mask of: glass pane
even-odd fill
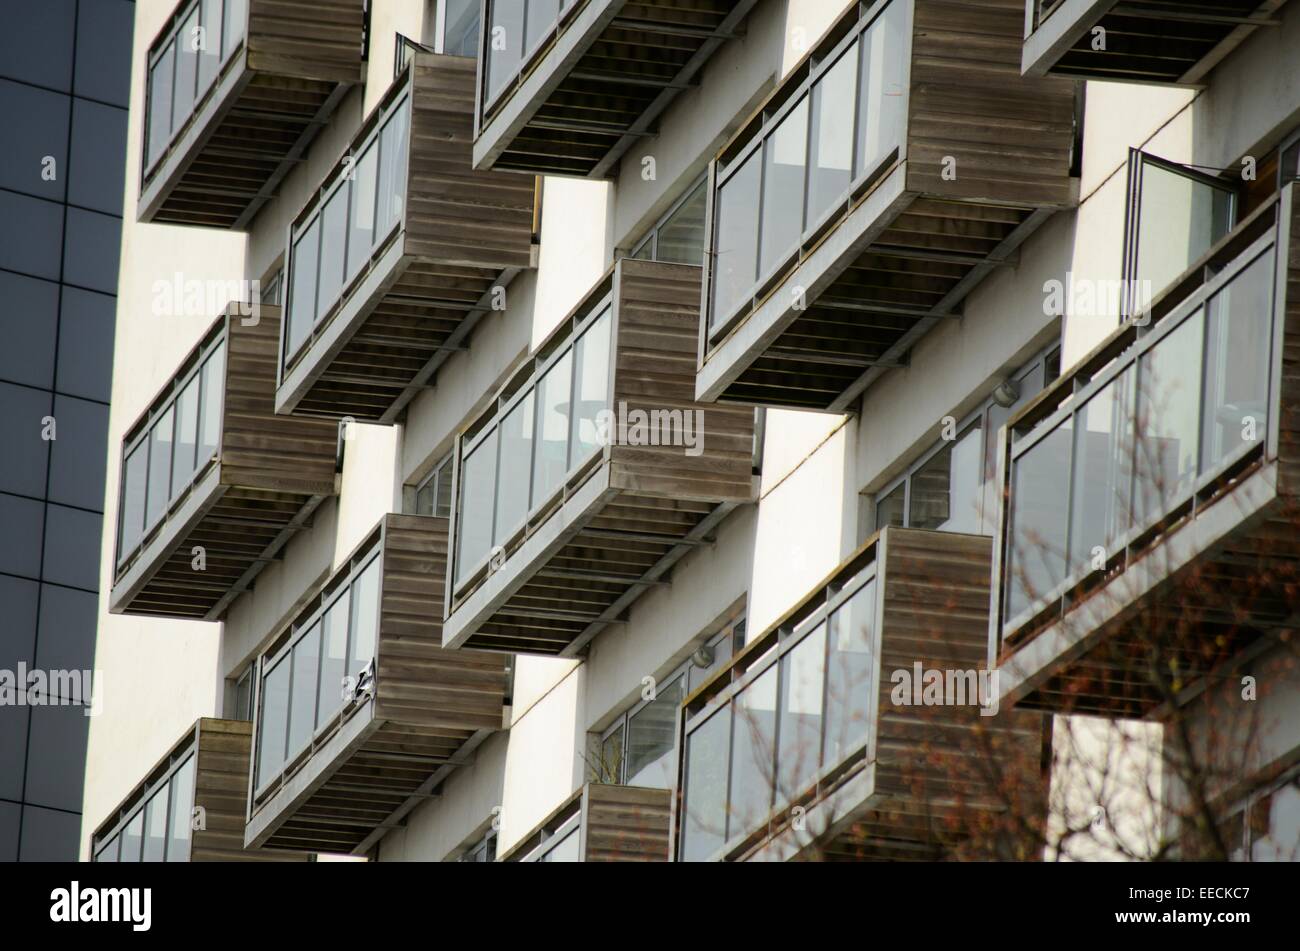
[[[857,125],[857,151],[854,170],[856,178],[873,171],[899,145],[904,121],[903,106],[907,65],[905,54],[909,41],[904,32],[905,4],[892,2],[858,42],[862,53]]]
[[[557,843],[542,857],[541,861],[552,862],[581,862],[580,850],[580,839],[576,827]]]
[[[725,184],[720,188],[716,199],[714,237],[713,307],[709,318],[713,324],[727,318],[751,290],[756,279],[759,193],[762,149],[755,151]]]
[[[288,756],[292,757],[307,744],[312,735],[315,722],[316,701],[319,694],[318,680],[320,657],[321,625],[318,621],[292,648],[292,677],[289,725]]]
[[[479,54],[477,44],[479,29],[479,0],[444,0],[445,20],[442,50],[445,54],[471,57],[475,57]]]
[[[118,862],[118,857],[119,839],[115,836],[95,854],[95,860],[97,863]]]
[[[1021,407],[1043,390],[1045,383],[1045,359],[1043,363],[1037,363],[1027,372],[1021,373],[1016,379],[1019,386],[1019,394],[1012,406],[1006,408],[992,402],[987,411],[987,436],[985,440],[984,467],[985,490],[983,494],[982,531],[989,535],[996,531],[1001,502],[1001,487],[997,481],[998,447],[998,434],[1007,421]],[[1009,444],[1011,434],[1007,434]]]
[[[911,486],[909,527],[954,532],[978,533],[980,529],[981,447],[980,425],[977,421],[927,460],[911,475]]]
[[[598,424],[599,414],[608,408],[608,395],[611,321],[608,309],[587,329],[577,343],[576,397],[577,407],[572,416],[570,467],[577,465],[602,446],[601,433]]]
[[[152,426],[149,439],[150,453],[147,497],[146,502],[146,530],[153,527],[166,511],[170,491],[171,452],[173,433],[173,409],[169,408]]]
[[[380,557],[375,557],[360,574],[352,587],[352,613],[350,645],[349,674],[355,678],[374,659],[380,607],[379,603]]]
[[[374,230],[379,145],[376,141],[369,146],[356,163],[351,189],[350,232],[347,251],[347,270],[348,280],[352,279],[369,258],[375,237]]]
[[[319,263],[319,279],[316,315],[316,321],[321,320],[333,307],[337,301],[342,286],[345,264],[344,260],[347,231],[347,216],[349,196],[349,183],[345,183],[328,198],[321,219],[322,226]]]
[[[1249,445],[1263,440],[1267,430],[1272,318],[1273,253],[1269,252],[1256,259],[1229,284],[1209,301],[1204,385],[1205,405],[1201,450],[1201,472],[1208,471]]]
[[[262,683],[261,717],[258,727],[258,786],[263,785],[280,771],[284,763],[286,734],[288,724],[290,663],[287,657],[281,659],[267,675]]]
[[[401,221],[405,199],[409,122],[409,99],[406,99],[386,122],[381,133],[380,167],[378,185],[378,230],[376,238],[381,241],[386,237],[393,226]]]
[[[145,492],[147,478],[146,469],[148,450],[147,439],[129,453],[124,464],[124,474],[119,519],[119,556],[129,555],[142,538]]]
[[[316,728],[320,729],[344,704],[347,670],[348,625],[351,589],[344,591],[325,611],[322,622],[322,650],[320,682],[317,705]]]
[[[207,359],[202,371],[202,381],[200,441],[196,463],[196,471],[204,468],[217,450],[219,444],[225,379],[225,348],[223,342]]]
[[[675,747],[676,721],[677,710],[684,696],[685,677],[679,676],[670,682],[659,686],[655,698],[629,717],[626,781],[628,785],[670,789],[672,784],[673,754]]]
[[[596,782],[621,784],[624,773],[623,769],[624,757],[624,729],[621,725],[602,741]]]
[[[434,515],[434,484],[431,482],[422,486],[417,490],[415,504],[415,514],[424,515]]]
[[[906,515],[905,502],[906,482],[900,483],[886,495],[878,499],[876,507],[876,514],[875,529],[879,530],[891,525],[904,527]]]
[[[633,259],[650,261],[655,260],[654,245],[654,233],[650,233],[628,256]]]
[[[808,102],[807,97],[794,107],[764,142],[764,168],[759,275],[764,277],[798,244],[803,222],[803,203],[807,140]]]
[[[121,844],[120,862],[140,862],[143,834],[143,809],[131,819],[121,833]]]
[[[198,51],[202,38],[198,28],[198,9],[184,21],[178,36],[177,45],[176,79],[173,100],[172,129],[178,132],[191,113],[194,103],[199,52]]]
[[[728,837],[734,837],[753,829],[766,820],[772,808],[773,800],[778,669],[774,666],[738,694],[733,704],[736,720],[733,746]]]
[[[683,819],[681,826],[681,857],[683,861],[702,861],[708,859],[726,841],[726,812],[728,769],[731,727],[731,707],[726,706],[686,737]]]
[[[1233,202],[1232,192],[1144,160],[1141,170],[1136,278],[1140,282],[1136,292],[1147,301],[1158,294],[1214,243],[1225,235],[1232,226]]]
[[[654,259],[663,262],[699,265],[703,262],[707,181],[701,181],[681,205],[659,227],[653,255]]]
[[[1085,569],[1094,562],[1094,547],[1103,547],[1108,557],[1112,545],[1129,526],[1131,517],[1134,373],[1126,371],[1088,401],[1076,415],[1070,530],[1070,571]]]
[[[538,384],[537,429],[533,480],[532,505],[537,506],[562,484],[567,471],[569,426],[570,392],[572,380],[572,349],[555,362]]]
[[[1197,311],[1146,353],[1139,362],[1135,472],[1136,486],[1135,499],[1136,519],[1143,525],[1191,492],[1197,474],[1204,317],[1203,311]]]
[[[308,227],[294,245],[292,251],[288,324],[286,334],[286,360],[292,357],[306,338],[313,324],[316,311],[316,289],[320,236],[320,220],[318,216]]]
[[[174,60],[174,44],[169,44],[150,72],[148,126],[147,165],[151,167],[162,154],[170,140]]]
[[[505,416],[499,430],[500,445],[494,539],[494,544],[502,544],[508,535],[521,525],[529,509],[529,481],[531,472],[534,419],[533,413],[534,393],[530,392]]]
[[[494,429],[463,461],[461,476],[461,504],[457,522],[457,579],[461,578],[487,556],[491,545],[497,434]]]
[[[1006,576],[1008,585],[1006,619],[1011,620],[1038,598],[1047,596],[1065,577],[1065,542],[1068,525],[1065,498],[1069,483],[1074,420],[1068,418],[1013,463]]]
[[[226,0],[223,28],[224,35],[223,44],[223,60],[228,57],[245,37],[247,14],[247,0]]]
[[[172,469],[172,497],[179,495],[182,490],[189,485],[195,469],[195,456],[197,439],[200,375],[196,374],[186,386],[177,401],[176,406],[177,417]]]
[[[556,23],[560,7],[559,0],[529,0],[527,7],[527,15],[525,45],[525,53],[531,53]]]
[[[489,31],[487,46],[487,82],[488,102],[494,100],[507,83],[517,72],[522,61],[523,51],[525,0],[491,0],[488,17]]]
[[[857,590],[829,619],[823,765],[841,764],[852,752],[866,746],[871,716],[877,695],[873,660],[876,607],[875,599],[876,583],[874,578]]]
[[[804,791],[812,783],[820,764],[826,641],[826,625],[822,624],[781,659],[781,695],[777,791],[778,801],[787,801]]]
[[[433,514],[442,517],[449,517],[451,513],[453,481],[453,476],[450,462],[444,464],[439,473],[435,498],[435,506]]]
[[[811,152],[809,162],[807,212],[805,227],[812,227],[834,203],[845,195],[852,176],[854,100],[856,94],[857,44],[853,44],[813,87],[812,106]]]
[[[167,840],[168,805],[168,786],[164,787],[152,796],[146,804],[144,812],[144,836],[142,862],[160,862],[164,860]]]
[[[200,98],[209,87],[218,72],[222,57],[221,53],[222,29],[222,0],[203,0],[201,10],[202,41],[198,71],[198,85]]]
[[[194,803],[194,781],[195,761],[192,755],[174,774],[171,783],[171,814],[169,842],[167,848],[167,862],[182,862],[190,860],[190,852]]]

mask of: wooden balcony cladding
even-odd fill
[[[303,528],[322,499],[338,493],[336,423],[280,417],[274,414],[274,384],[281,309],[270,305],[230,304],[124,439],[119,490],[117,554],[110,603],[111,613],[216,620],[295,533]]]
[[[308,146],[350,87],[364,81],[363,51],[365,19],[364,0],[183,0],[150,48],[146,64],[145,118],[141,154],[141,184],[137,211],[138,221],[245,230],[291,168],[300,161]]]
[[[999,528],[988,651],[1001,670],[1002,702],[1032,709],[1125,718],[1163,718],[1200,686],[1287,636],[1300,602],[1300,559],[1294,542],[1300,481],[1300,421],[1293,410],[1300,398],[1300,255],[1295,184],[1289,184],[1205,254],[1155,302],[1144,333],[1130,320],[1008,423],[999,446],[999,474],[1005,498]]]
[[[1024,75],[1044,76],[1050,74],[1095,80],[1196,86],[1204,83],[1206,74],[1258,29],[1277,26],[1280,21],[1274,16],[1286,0],[1160,0],[1156,2],[1130,2],[1126,0],[1026,0],[1026,26],[1022,63]]]
[[[707,543],[713,529],[735,506],[755,500],[753,411],[694,402],[694,356],[700,268],[624,258],[618,262],[503,387],[492,407],[457,439],[453,586],[449,589],[444,642],[450,647],[573,656],[648,587],[667,583],[669,570],[690,549]]]
[[[656,121],[681,90],[689,88],[713,52],[736,33],[755,0],[487,0],[485,21],[493,28],[482,30],[474,167],[592,178],[610,177],[627,149],[654,131]]]
[[[886,4],[854,4],[716,156],[709,170],[705,291],[702,298],[697,399],[842,412],[880,375],[905,363],[911,346],[934,325],[960,315],[962,299],[992,270],[1015,262],[1018,245],[1056,211],[1077,204],[1078,182],[1072,169],[1078,141],[1075,84],[1061,79],[1023,79],[1018,68],[1022,13],[1018,0],[987,0],[973,5],[936,0],[894,0]]]
[[[388,514],[259,662],[256,769],[248,787],[247,844],[266,848],[362,854],[433,792],[456,766],[469,761],[475,748],[507,720],[508,660],[500,655],[443,650],[441,616],[447,564],[448,522],[445,518]]]
[[[247,861],[278,862],[310,860],[309,853],[244,848],[243,832],[253,724],[246,721],[201,718],[94,832],[91,841],[91,861],[166,861],[170,862]]]
[[[665,862],[669,861],[672,795],[669,789],[587,783],[499,859],[505,862],[572,861],[583,862]]]
[[[995,693],[983,661],[992,547],[989,537],[889,527],[876,534],[790,611],[733,658],[730,664],[684,700],[678,751],[681,786],[675,812],[675,856],[677,861],[1038,859],[1047,785],[1040,764],[1045,721],[1041,715],[980,706]]]
[[[289,298],[277,412],[391,423],[418,392],[431,386],[438,367],[453,351],[465,348],[470,333],[483,313],[503,306],[502,290],[518,271],[534,266],[535,177],[472,170],[475,61],[468,58],[419,52],[363,125],[350,150],[295,221],[288,250]]]

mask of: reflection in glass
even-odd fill
[[[707,180],[702,180],[689,195],[658,228],[653,250],[653,259],[663,262],[700,265],[703,259],[707,185]]]
[[[896,2],[890,4],[859,41],[862,54],[858,108],[857,153],[855,163],[855,178],[870,172],[897,147],[901,137],[904,118],[903,106],[906,88],[906,63],[904,56],[908,41],[904,34],[905,4]]]
[[[905,497],[906,487],[906,482],[900,482],[897,486],[877,501],[875,528],[879,530],[889,526],[904,526],[906,519]]]
[[[572,378],[572,350],[568,350],[554,363],[537,385],[537,411],[532,501],[534,507],[542,503],[562,484],[568,469],[568,450],[570,393]]]
[[[823,764],[837,764],[866,743],[875,694],[873,659],[876,607],[875,595],[876,583],[874,579],[861,586],[829,619]]]
[[[1227,188],[1145,160],[1141,167],[1138,242],[1136,266],[1137,293],[1146,296],[1141,283],[1150,281],[1149,294],[1153,298],[1231,229],[1233,216],[1233,193]]]
[[[947,443],[916,470],[911,479],[909,527],[954,532],[978,533],[980,529],[981,461],[981,432],[978,420],[955,439]]]
[[[629,717],[627,743],[627,758],[626,781],[627,785],[666,788],[671,786],[672,754],[674,750],[677,709],[684,697],[684,676],[658,687],[655,698]]]
[[[381,132],[378,189],[377,240],[385,239],[392,227],[402,219],[404,206],[407,169],[410,103],[409,97],[396,107],[394,114],[387,120]]]
[[[533,411],[534,394],[530,390],[503,419],[499,430],[500,450],[495,521],[494,544],[502,544],[506,537],[523,523],[529,508],[529,485],[534,424]]]
[[[1201,382],[1200,375],[1204,322],[1203,312],[1197,312],[1146,352],[1139,361],[1135,475],[1137,487],[1134,499],[1137,519],[1140,525],[1162,513],[1168,505],[1190,492],[1197,473]]]
[[[727,319],[756,280],[759,191],[762,151],[757,149],[721,188],[716,199],[713,276],[713,304],[710,316],[713,323]]]
[[[576,409],[572,415],[570,468],[586,459],[589,454],[601,446],[601,434],[598,427],[598,418],[601,411],[608,409],[608,397],[611,319],[609,307],[584,333],[574,349],[577,355],[575,387]]]
[[[805,227],[812,227],[847,190],[852,175],[853,141],[853,114],[857,61],[857,44],[853,44],[814,85],[812,95],[811,152],[809,158],[808,193]]]
[[[593,780],[598,782],[616,784],[622,782],[624,755],[624,728],[622,723],[602,741],[597,773]]]
[[[778,757],[777,802],[784,802],[804,791],[816,776],[820,763],[825,668],[826,628],[824,624],[804,638],[780,660],[781,698]]]
[[[736,718],[732,757],[728,835],[735,836],[747,831],[768,817],[773,803],[778,668],[774,665],[737,695],[733,703]]]
[[[188,861],[190,857],[194,800],[194,782],[195,760],[193,754],[173,775],[171,782],[171,814],[169,840],[167,848],[167,862],[181,862]]]
[[[1068,525],[1066,497],[1068,492],[1074,420],[1067,418],[1013,463],[1012,486],[1013,509],[1010,516],[1009,547],[1007,554],[1007,620],[1015,617],[1037,599],[1047,596],[1065,578],[1065,542]]]
[[[461,506],[457,523],[457,579],[462,578],[486,556],[492,543],[492,523],[497,434],[494,429],[464,459],[462,465]]]
[[[683,816],[681,827],[681,856],[683,861],[704,861],[726,841],[728,767],[731,732],[732,708],[728,705],[714,714],[702,725],[690,733],[687,739]]]
[[[317,702],[316,729],[321,728],[342,706],[344,701],[345,679],[347,672],[347,649],[350,600],[350,589],[345,589],[326,610],[322,619],[322,649],[320,682]]]
[[[1070,571],[1085,570],[1093,563],[1094,548],[1100,546],[1109,554],[1111,547],[1129,526],[1131,516],[1134,373],[1126,370],[1081,407],[1076,417],[1073,454],[1073,480],[1070,537]]]
[[[315,722],[316,702],[319,690],[318,677],[320,658],[320,625],[318,621],[310,630],[297,641],[292,650],[292,678],[288,736],[288,754],[292,759],[311,739]]]
[[[764,277],[797,246],[803,226],[802,205],[807,142],[808,100],[805,96],[785,117],[765,141],[763,148],[764,164],[759,275]]]
[[[1267,427],[1272,318],[1273,253],[1266,253],[1255,260],[1207,303],[1208,321],[1206,330],[1204,384],[1205,403],[1200,470],[1205,473],[1243,449],[1264,439]]]
[[[441,51],[445,54],[470,57],[478,57],[479,3],[475,0],[444,0],[445,18]]]

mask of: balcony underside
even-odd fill
[[[842,412],[881,374],[904,363],[911,347],[938,322],[958,316],[960,300],[994,268],[1007,263],[1017,248],[1054,210],[899,196],[892,207],[879,204],[891,197],[888,187],[882,184],[882,196],[870,198],[802,260],[707,357],[697,385],[698,398],[749,404]],[[804,288],[804,308],[794,307],[796,288]]]
[[[297,531],[301,530],[326,494],[314,495],[221,485],[218,463],[190,491],[190,495],[160,529],[156,538],[146,544],[135,562],[113,587],[110,606],[113,613],[209,620],[219,619],[231,601],[250,586],[251,582]],[[195,569],[196,548],[202,548],[203,569]]]
[[[306,149],[346,92],[346,84],[276,75],[242,68],[223,78],[220,86],[143,187],[139,203],[139,218],[142,222],[193,225],[239,230],[244,229],[292,168],[301,161]]]
[[[1209,3],[1186,0],[1143,0],[1139,2],[1083,0],[1066,0],[1025,40],[1022,67],[1026,75],[1060,74],[1094,80],[1168,84],[1196,84],[1204,81],[1205,74],[1260,27],[1248,24],[1251,17],[1266,21],[1285,0],[1215,0]],[[1104,49],[1093,49],[1102,40],[1096,29],[1104,30]]]
[[[1065,615],[1055,622],[1033,626],[1010,642],[1000,663],[1003,700],[1022,708],[1123,718],[1155,717],[1169,710],[1183,692],[1228,669],[1225,665],[1271,643],[1278,628],[1294,624],[1300,605],[1300,551],[1294,547],[1296,508],[1275,493],[1276,466],[1268,465],[1251,469],[1192,519],[1184,513],[1167,531],[1139,550],[1130,549],[1127,564],[1113,565],[1111,579],[1047,610]]]
[[[643,496],[610,485],[609,467],[604,466],[579,487],[559,510],[540,520],[538,527],[507,559],[506,563],[459,603],[445,624],[447,646],[494,651],[574,656],[606,625],[617,620],[626,606],[647,588],[666,583],[670,566],[692,548],[702,544],[734,505]]]
[[[490,307],[492,287],[506,283],[499,270],[411,261],[394,265],[387,280],[369,292],[369,278],[296,363],[277,392],[277,413],[389,423],[421,389],[428,388],[438,367],[453,352],[465,348],[465,342],[481,314]]]
[[[503,92],[496,111],[481,123],[482,132],[474,147],[474,167],[596,178],[609,176],[624,152],[653,132],[654,122],[680,91],[691,86],[694,77],[716,48],[730,36],[757,0],[589,0],[532,68]]]

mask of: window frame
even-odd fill
[[[622,256],[658,262],[658,239],[662,227],[687,204],[697,191],[702,191],[705,204],[704,216],[701,220],[701,266],[707,252],[708,240],[707,228],[708,174],[706,170],[692,180],[673,201],[669,208],[651,225],[640,233],[636,239],[628,244],[629,250]],[[648,243],[650,247],[650,256],[646,258],[638,258],[638,254]]]

